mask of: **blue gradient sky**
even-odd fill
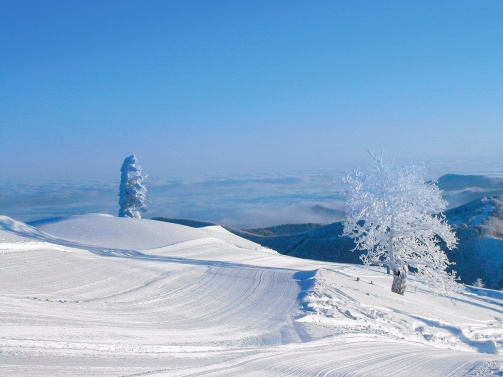
[[[314,169],[367,164],[366,149],[385,150],[387,154],[403,160],[458,161],[473,160],[503,162],[503,1],[291,1],[186,1],[0,0],[0,123],[0,179],[12,180],[43,176],[116,176],[124,157],[135,152],[145,172],[153,176],[188,173],[241,172],[274,169]]]

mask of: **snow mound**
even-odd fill
[[[18,221],[6,216],[0,216],[0,230],[3,235],[11,234],[11,236],[17,236],[20,240],[24,238],[27,239],[42,237],[44,236],[40,231],[35,228],[24,223]]]
[[[214,237],[226,242],[233,242],[247,246],[256,245],[251,242],[242,239],[218,227],[210,227],[206,229],[197,229],[181,225],[144,219],[124,218],[98,214],[90,214],[86,215],[72,216],[36,222],[38,230],[57,238],[84,246],[133,250],[147,250],[210,237]]]
[[[209,236],[219,239],[227,243],[241,248],[256,249],[261,248],[261,246],[253,242],[240,237],[229,231],[221,226],[210,226],[203,228],[199,228],[202,230]]]

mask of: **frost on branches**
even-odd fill
[[[137,218],[141,218],[140,212],[144,212],[147,210],[145,197],[147,189],[143,184],[143,182],[146,176],[142,175],[142,171],[141,167],[137,165],[137,160],[134,154],[130,156],[126,157],[121,168],[121,179],[119,197],[120,197],[119,202],[120,208],[118,216],[120,217]]]
[[[455,282],[455,271],[450,274],[444,270],[451,264],[438,243],[442,243],[450,250],[456,247],[458,241],[455,234],[447,223],[443,214],[446,205],[435,182],[426,182],[426,169],[421,165],[397,165],[393,161],[385,162],[382,154],[372,155],[371,171],[367,174],[355,170],[342,180],[346,185],[345,193],[347,197],[349,208],[344,225],[344,235],[352,237],[356,245],[355,250],[367,251],[361,258],[365,265],[387,265],[393,273],[392,291],[403,295],[406,289],[406,279],[409,271],[428,284],[433,291],[447,295],[460,289],[460,285]]]

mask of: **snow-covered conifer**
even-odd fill
[[[145,197],[147,189],[143,184],[143,182],[146,176],[142,175],[142,171],[141,167],[137,165],[137,160],[134,154],[125,158],[121,168],[121,177],[119,197],[120,197],[119,202],[120,208],[118,216],[120,217],[137,218],[141,218],[140,212],[144,212],[147,210]]]
[[[483,288],[484,288],[485,285],[484,284],[482,279],[480,278],[478,278],[473,284],[474,287]]]
[[[345,193],[347,197],[349,208],[344,224],[344,234],[352,238],[356,245],[355,250],[366,250],[361,258],[365,265],[387,265],[393,273],[392,292],[404,295],[407,275],[410,271],[426,283],[436,292],[448,294],[459,289],[459,285],[455,281],[455,271],[450,274],[445,271],[451,263],[439,245],[440,241],[450,250],[456,247],[458,241],[455,234],[447,223],[443,214],[446,204],[436,183],[426,181],[426,169],[421,165],[398,165],[391,161],[384,161],[382,153],[378,155],[371,154],[373,159],[370,172],[366,174],[356,170],[341,179],[346,185]]]

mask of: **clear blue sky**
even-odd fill
[[[147,174],[158,175],[200,172],[309,168],[323,168],[367,160],[366,149],[383,150],[396,158],[442,160],[464,157],[475,159],[486,157],[503,160],[503,1],[403,1],[274,1],[242,1],[186,0],[152,1],[70,0],[52,1],[0,0],[0,179],[23,178],[38,175],[59,176],[82,170],[85,174],[116,174],[124,157],[134,152]]]

